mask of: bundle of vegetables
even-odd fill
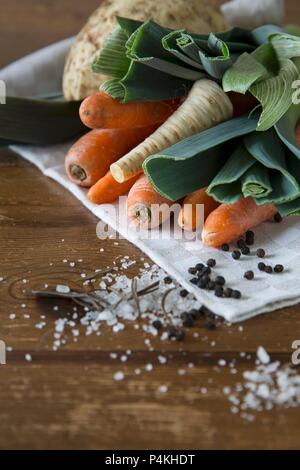
[[[128,217],[143,228],[154,228],[161,224],[169,214],[168,207],[185,197],[178,221],[179,225],[188,230],[195,230],[198,226],[196,204],[204,204],[205,225],[202,239],[207,245],[218,246],[239,236],[246,230],[271,217],[278,211],[283,215],[300,215],[300,151],[295,131],[300,115],[300,105],[293,105],[293,84],[300,74],[300,39],[284,32],[277,27],[267,26],[251,31],[236,28],[226,33],[199,35],[166,29],[151,21],[144,22],[118,18],[118,26],[109,37],[93,65],[94,72],[114,77],[102,85],[101,92],[85,100],[80,109],[81,122],[93,130],[72,149],[66,160],[68,174],[80,185],[90,187],[89,198],[94,203],[110,202],[130,190],[128,200]],[[81,141],[88,142],[87,158],[82,154]],[[166,210],[155,213],[152,206],[162,204]],[[99,140],[93,150],[92,137]]]

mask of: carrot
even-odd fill
[[[88,193],[88,197],[90,201],[96,204],[104,204],[113,203],[120,196],[127,193],[139,178],[140,174],[127,181],[123,183],[118,183],[112,176],[110,171],[102,178],[93,186],[91,188]]]
[[[176,143],[192,135],[200,132],[232,117],[233,111],[232,105],[228,97],[217,83],[207,79],[203,79],[195,83],[187,98],[183,103],[164,124],[160,127],[148,138],[141,144],[134,149],[111,166],[111,171],[113,176],[118,182],[122,182],[130,178],[141,171],[143,163],[149,156],[158,153]]]
[[[130,190],[127,201],[127,213],[129,220],[134,222],[137,225],[144,229],[156,228],[157,227],[170,217],[170,212],[169,208],[175,203],[158,194],[146,176],[142,175]]]
[[[79,185],[85,187],[90,187],[96,183],[100,178],[104,177],[109,170],[110,165],[127,152],[146,138],[155,128],[153,126],[145,128],[133,129],[97,130],[91,131],[79,139],[71,148],[66,157],[66,170],[70,180]]]
[[[182,101],[181,99],[157,102],[134,102],[123,104],[103,92],[100,92],[85,99],[81,105],[80,110],[80,117],[83,123],[88,127],[92,129],[102,128],[109,129],[115,128],[124,129],[149,126],[162,124],[178,107]]]
[[[241,198],[237,203],[231,204],[223,204],[210,214],[206,220],[202,234],[202,240],[205,245],[214,247],[218,247],[225,243],[229,243],[242,235],[248,230],[273,217],[277,212],[276,206],[271,205],[257,206],[254,200],[250,198]]]
[[[178,222],[179,226],[186,230],[192,231],[196,229],[202,222],[202,216],[204,215],[204,220],[206,220],[209,214],[219,206],[219,203],[207,194],[206,189],[208,188],[202,188],[190,194],[184,199],[181,211],[178,218]],[[202,205],[204,206],[204,214],[198,207]]]

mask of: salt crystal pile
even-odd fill
[[[227,396],[232,405],[231,410],[233,414],[238,414],[243,418],[249,421],[253,421],[256,417],[251,413],[266,411],[276,408],[288,408],[300,406],[300,376],[296,370],[287,365],[281,365],[279,361],[271,362],[268,354],[263,347],[259,346],[257,353],[258,364],[254,370],[250,371],[245,371],[243,375],[244,381],[242,384],[237,384],[234,389],[227,387],[223,388],[223,393]]]

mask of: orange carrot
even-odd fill
[[[100,92],[85,99],[80,108],[80,117],[83,123],[88,127],[92,129],[111,129],[115,128],[124,129],[157,125],[161,124],[168,119],[173,112],[181,105],[183,99],[155,102],[134,102],[123,104],[103,92]]]
[[[66,157],[66,170],[69,177],[72,181],[80,186],[87,187],[91,187],[109,171],[110,165],[116,161],[130,150],[140,143],[148,136],[152,133],[155,127],[151,126],[146,128],[132,129],[94,130],[81,137],[71,148]]]
[[[254,200],[250,197],[241,199],[237,203],[231,204],[225,204],[221,205],[209,215],[205,223],[202,235],[202,240],[205,245],[215,247],[219,247],[225,243],[229,243],[242,235],[248,230],[271,218],[277,213],[277,209],[272,205],[257,206]]]
[[[134,222],[137,225],[144,229],[149,229],[158,227],[166,220],[170,217],[170,211],[169,209],[174,203],[158,194],[147,177],[143,175],[138,180],[129,192],[127,203],[127,213],[129,220]]]
[[[123,183],[118,183],[113,177],[110,171],[102,178],[89,190],[88,197],[90,201],[96,204],[105,204],[112,203],[119,198],[118,197],[123,195],[127,193],[139,178],[140,174],[127,181]]]
[[[179,226],[186,230],[193,231],[203,222],[202,218],[204,214],[204,219],[205,221],[209,214],[219,206],[219,203],[207,194],[206,189],[208,188],[202,188],[190,194],[184,199],[181,211],[178,218],[178,222]],[[204,213],[199,208],[202,204],[204,207]]]

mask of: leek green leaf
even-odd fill
[[[298,171],[295,164],[294,168],[297,172],[290,172],[287,160],[287,155],[285,147],[278,137],[273,129],[263,133],[257,132],[249,135],[244,138],[245,146],[252,157],[269,170],[269,176],[272,183],[273,191],[264,197],[260,197],[255,201],[259,205],[272,203],[275,204],[281,204],[297,198],[300,194],[300,187],[298,181],[300,181],[300,162],[299,160]],[[299,179],[297,182],[297,175]]]
[[[82,133],[87,129],[81,122],[79,116],[79,102],[64,102],[11,97],[7,97],[5,105],[0,106],[0,139],[8,142],[38,145],[48,145],[55,144],[70,140]]]
[[[300,150],[297,143],[295,133],[295,129],[296,125],[300,118],[300,104],[298,105],[292,105],[282,118],[276,123],[275,128],[277,133],[280,138],[293,154],[300,159]]]
[[[253,84],[250,89],[251,93],[255,96],[262,105],[263,109],[258,125],[257,131],[266,131],[275,125],[288,110],[292,104],[292,99],[294,91],[292,87],[294,81],[298,78],[299,74],[297,67],[289,58],[283,62],[278,75],[261,82]]]
[[[225,164],[220,171],[214,178],[208,187],[207,193],[216,200],[222,203],[236,203],[242,196],[241,178],[255,163],[252,157],[246,149],[243,143],[236,148],[236,149],[232,155]]]
[[[252,117],[244,116],[227,121],[205,131],[183,140],[169,148],[158,154],[148,158],[143,165],[144,171],[158,192],[162,195],[174,201],[201,187],[208,186],[211,181],[227,160],[228,151],[227,144],[232,140],[254,131],[256,127],[258,119],[256,115],[252,115]]]

